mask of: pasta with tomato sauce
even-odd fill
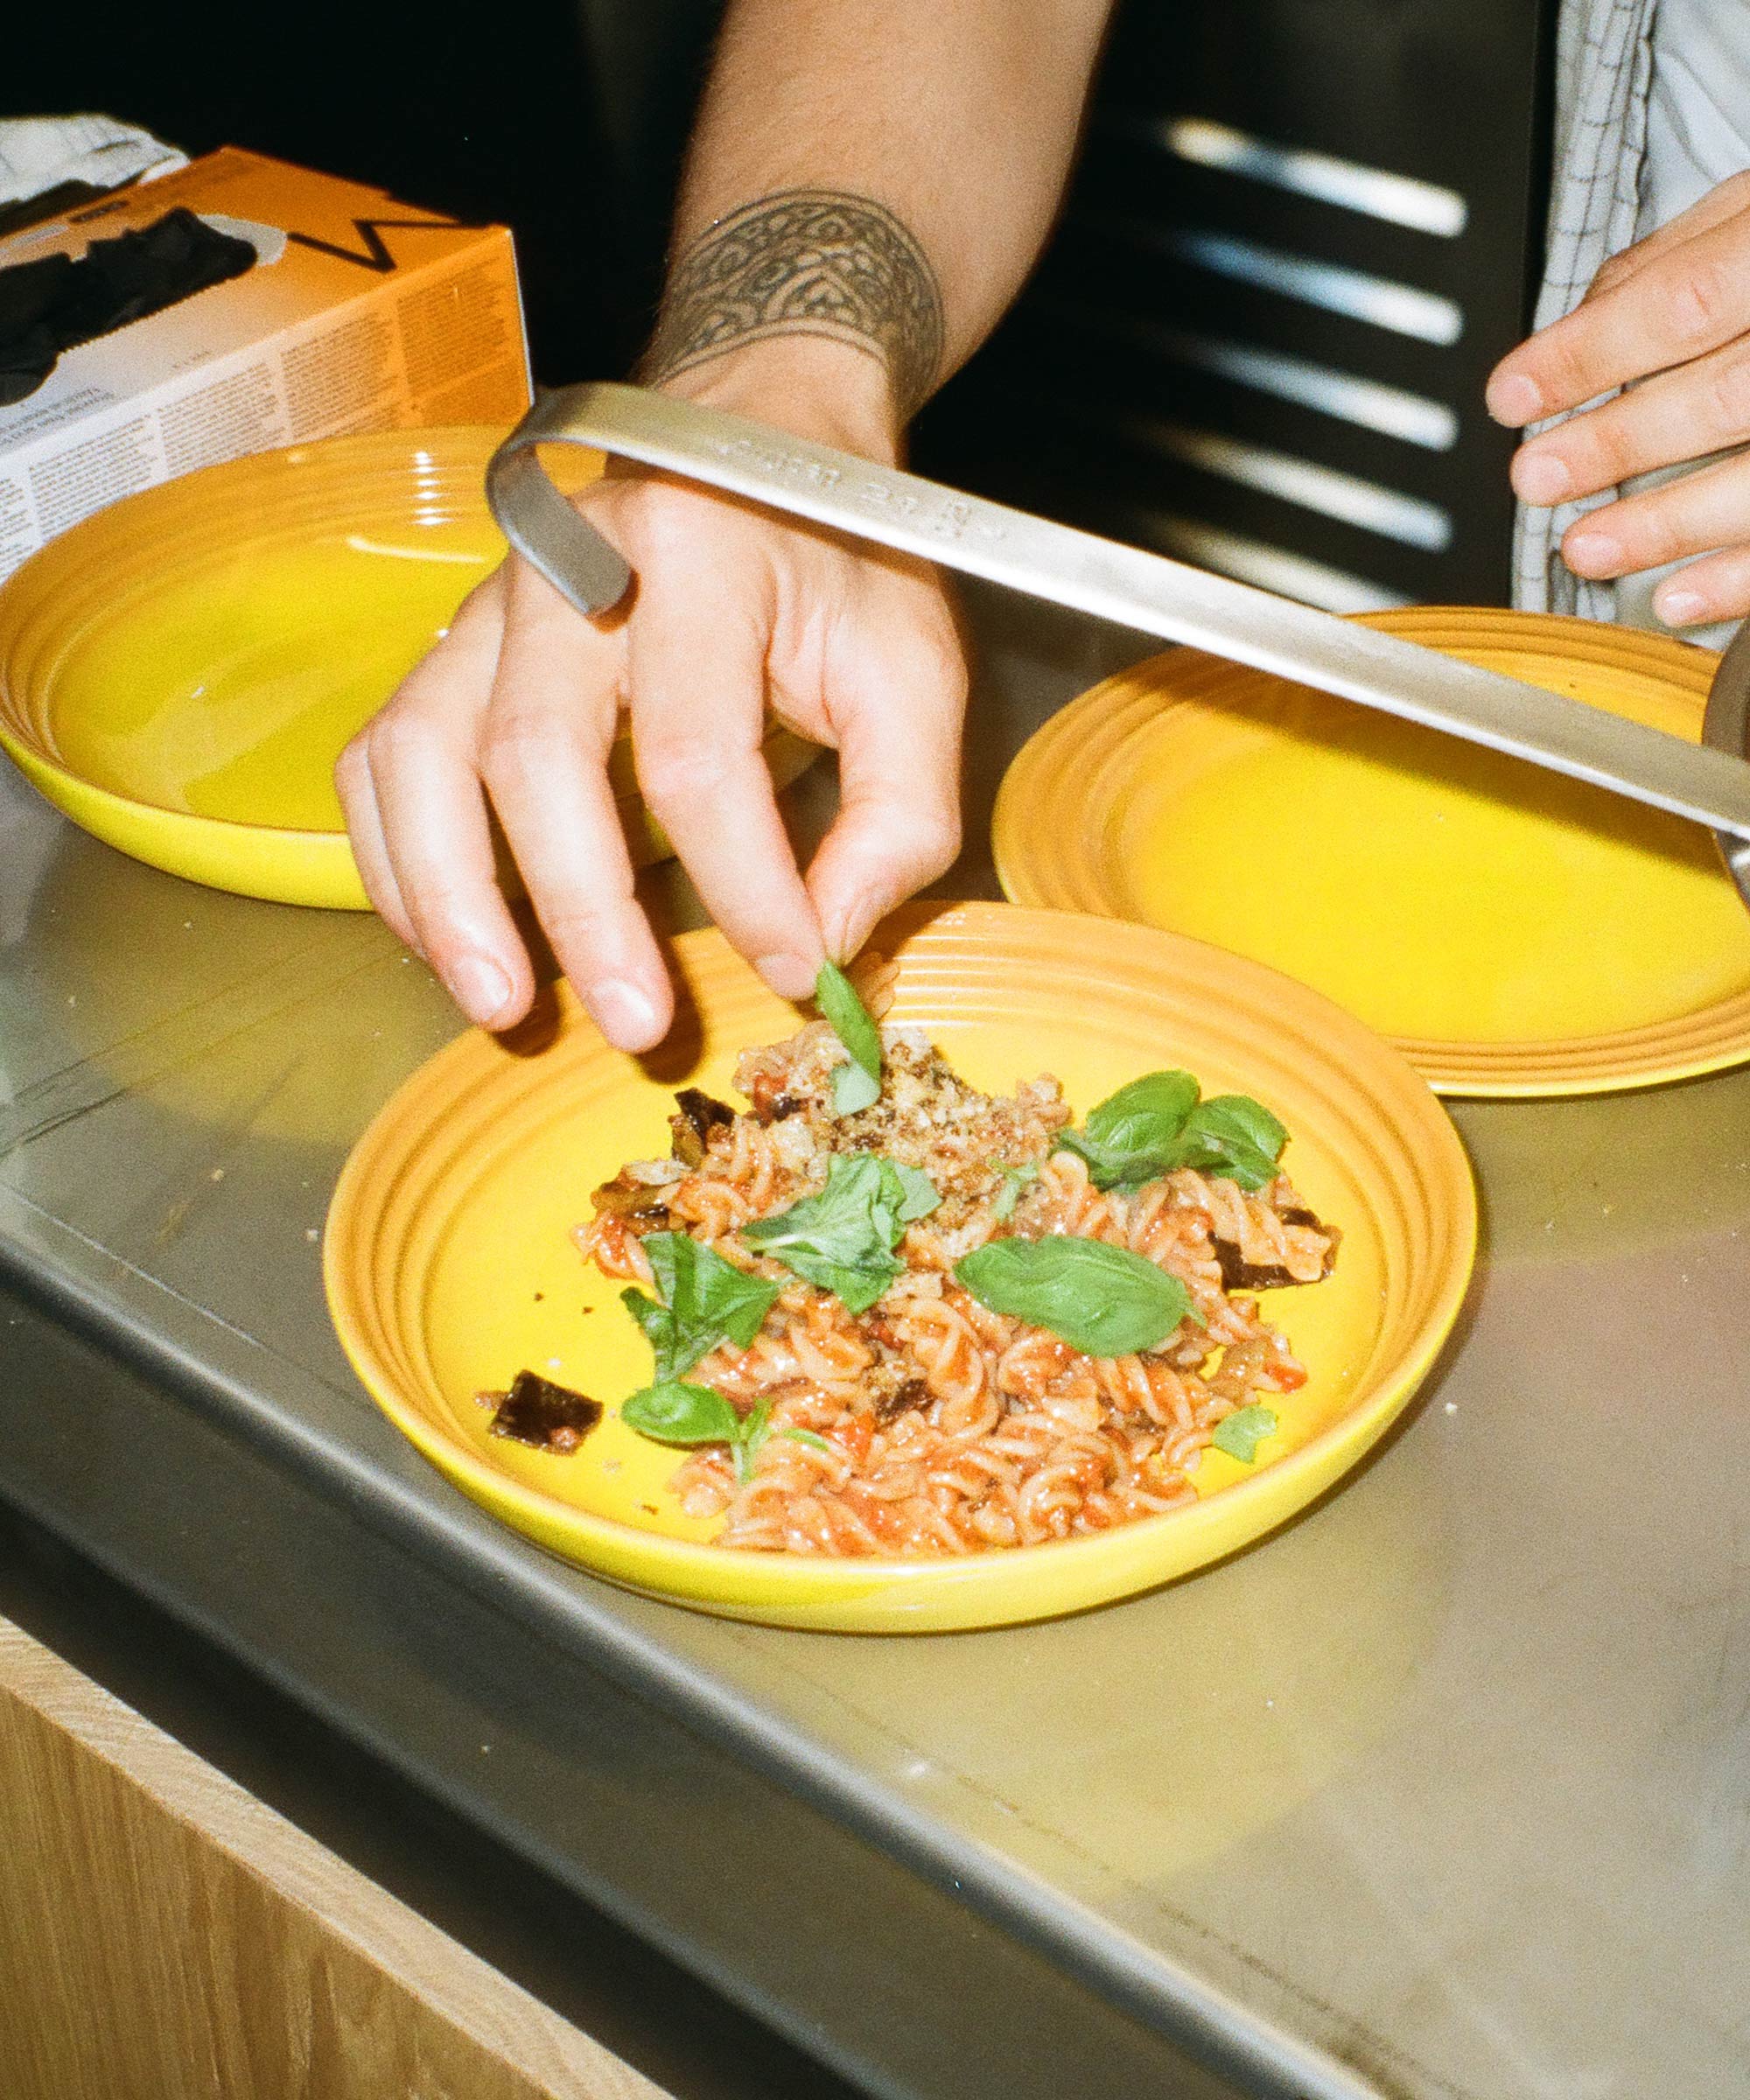
[[[1224,1144],[1220,1102],[1172,1141],[1202,1159],[1132,1178],[1126,1166],[1172,1158],[1114,1096],[1111,1140],[1075,1134],[1059,1084],[1047,1075],[996,1097],[970,1088],[916,1029],[880,1029],[878,1098],[848,1115],[834,1104],[846,1046],[824,1019],[740,1058],[735,1083],[751,1104],[742,1112],[691,1090],[680,1096],[670,1158],[630,1165],[597,1192],[594,1222],[577,1228],[580,1251],[605,1274],[639,1290],[647,1331],[691,1336],[678,1392],[728,1403],[730,1437],[668,1436],[694,1445],[672,1484],[688,1514],[722,1518],[715,1543],[745,1550],[844,1556],[955,1555],[1073,1538],[1170,1510],[1193,1499],[1200,1457],[1234,1417],[1275,1425],[1266,1403],[1298,1389],[1306,1373],[1256,1303],[1257,1289],[1316,1282],[1330,1271],[1340,1235],[1310,1210],[1274,1163]],[[1084,1312],[1033,1314],[1028,1290],[1055,1291],[1053,1256],[1068,1253],[1124,1307],[1159,1304],[1151,1326],[1081,1332]],[[754,1290],[744,1340],[662,1299],[683,1236],[689,1272]],[[1004,1264],[1025,1272],[999,1289]]]

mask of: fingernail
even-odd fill
[[[1620,568],[1624,552],[1620,542],[1606,534],[1586,533],[1572,536],[1563,547],[1564,557],[1570,568],[1580,573],[1604,574]]]
[[[1665,625],[1679,626],[1696,623],[1707,616],[1711,609],[1707,600],[1696,591],[1686,589],[1656,592],[1653,602],[1655,612]]]
[[[883,915],[879,905],[866,905],[848,913],[841,926],[836,952],[843,955],[848,962],[858,954]]]
[[[1514,465],[1512,479],[1516,494],[1528,504],[1544,507],[1554,505],[1569,494],[1573,481],[1567,467],[1558,457],[1551,453],[1522,452]]]
[[[512,999],[512,984],[504,970],[488,957],[476,954],[464,954],[452,963],[444,976],[447,985],[457,1003],[472,1021],[480,1026],[489,1026]]]
[[[760,957],[753,967],[772,990],[780,997],[793,1001],[806,999],[812,994],[817,976],[816,967],[792,952]]]
[[[1496,422],[1510,427],[1520,427],[1537,419],[1543,411],[1543,398],[1539,389],[1530,379],[1517,373],[1494,375],[1487,387],[1485,399],[1488,413]]]
[[[634,1052],[648,1047],[656,1040],[657,1015],[654,1004],[640,989],[623,979],[601,980],[583,991],[584,1001],[602,1032],[615,1047]]]

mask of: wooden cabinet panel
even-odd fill
[[[664,2100],[656,2086],[8,1622],[0,1619],[0,2090],[11,2100]]]

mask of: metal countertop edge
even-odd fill
[[[956,1844],[838,1758],[672,1653],[647,1644],[563,1580],[558,1564],[480,1513],[432,1467],[426,1475],[439,1502],[274,1411],[237,1365],[218,1365],[178,1345],[129,1294],[221,1341],[219,1354],[248,1357],[329,1394],[338,1390],[178,1294],[10,1189],[0,1189],[0,1271],[67,1317],[72,1325],[199,1404],[208,1417],[280,1459],[294,1458],[379,1531],[448,1549],[441,1565],[499,1608],[514,1595],[550,1637],[575,1650],[580,1629],[592,1638],[584,1653],[624,1684],[754,1763],[785,1787],[1068,1969],[1106,1998],[1222,2074],[1284,2100],[1381,2100],[1381,2090],[1317,2046],[1301,2040],[1195,1975],[1106,1927],[1082,1903],[1058,1900],[1059,1918],[1044,1914],[1034,1899],[1038,1880],[976,1846]],[[604,1885],[592,1898],[696,1972],[696,1958]],[[819,2052],[822,2037],[800,2029],[776,2006],[712,1971],[712,1980],[760,2016]],[[456,1792],[447,1798],[473,1815],[479,1804]],[[867,2079],[867,2066],[844,2065],[850,2076]],[[199,1629],[229,1648],[221,1628]],[[153,1599],[177,1616],[175,1600]]]
[[[897,2082],[779,1998],[718,1965],[697,1945],[584,1861],[544,1844],[522,1824],[430,1759],[409,1753],[381,1726],[335,1704],[265,1647],[239,1636],[232,1627],[83,1533],[69,1533],[38,1500],[7,1494],[9,1506],[23,1512],[106,1573],[306,1712],[311,1712],[398,1776],[598,1908],[609,1918],[720,1992],[724,1998],[839,2074],[887,2100],[915,2100],[914,2088]],[[0,1282],[18,1286],[19,1274],[46,1319],[70,1311],[69,1328],[95,1346],[113,1352],[116,1335],[52,1291],[45,1292],[39,1273],[14,1271],[0,1247]],[[196,1411],[222,1434],[236,1434],[239,1425],[223,1405],[199,1395]],[[172,1351],[174,1392],[190,1398],[186,1363]],[[372,1525],[393,1549],[409,1544],[405,1527]],[[130,1354],[127,1368],[153,1383],[158,1367]],[[248,1439],[271,1464],[284,1460],[269,1437]],[[672,1721],[678,1712],[673,1701],[649,1702]],[[305,1492],[332,1491],[332,1482],[306,1479]],[[625,1672],[604,1671],[625,1688]],[[477,1590],[494,1610],[500,1599]],[[536,1624],[535,1637],[546,1641],[548,1628]]]

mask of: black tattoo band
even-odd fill
[[[899,220],[867,198],[799,189],[758,200],[715,223],[679,258],[665,292],[656,332],[640,371],[646,382],[660,381],[752,340],[800,333],[829,336],[867,351],[885,363],[900,412],[908,416],[928,396],[940,368],[943,340],[942,304],[935,276],[921,248]]]

